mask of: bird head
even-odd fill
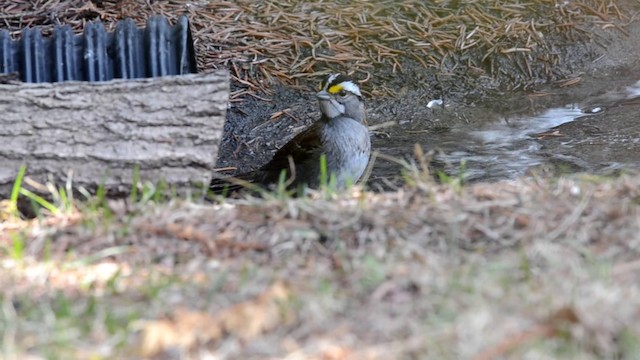
[[[324,118],[331,119],[343,116],[352,118],[362,123],[366,124],[366,116],[361,92],[357,84],[342,74],[331,74],[321,83],[320,90],[316,95],[319,101],[320,109]]]

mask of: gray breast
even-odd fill
[[[344,188],[346,184],[357,182],[363,174],[367,166],[370,157],[371,149],[371,145],[369,132],[366,126],[361,123],[350,118],[343,117],[330,120],[326,125],[323,132],[323,150],[327,158],[327,167],[330,173],[334,173],[336,177],[338,188]]]

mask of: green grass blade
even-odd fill
[[[280,198],[284,198],[286,193],[287,184],[286,183],[286,179],[287,175],[286,170],[283,169],[280,173],[279,175],[276,193],[279,199]]]
[[[160,203],[164,201],[165,200],[165,196],[167,189],[167,185],[165,179],[161,179],[154,194],[153,199],[155,203]]]
[[[320,158],[320,182],[321,188],[325,188],[327,186],[329,179],[326,155],[322,154]]]
[[[131,187],[130,198],[131,203],[134,204],[138,201],[138,185],[140,181],[140,171],[139,166],[137,163],[135,166],[134,164],[133,175],[132,183]]]
[[[23,179],[26,172],[26,165],[22,165],[19,170],[15,181],[13,187],[10,200],[11,211],[16,213],[17,209],[17,202],[22,184]]]
[[[11,256],[14,260],[20,260],[24,258],[24,250],[25,246],[23,237],[17,233],[13,233],[11,236],[12,241]]]
[[[107,207],[106,194],[106,176],[104,176],[100,184],[97,189],[95,199],[96,203],[95,204],[95,209],[101,208],[109,208]]]
[[[66,212],[70,212],[72,208],[68,197],[65,189],[61,187],[58,188],[58,192],[60,199],[60,205],[65,211]]]
[[[29,190],[22,188],[20,188],[19,192],[24,196],[31,200],[32,200],[42,207],[48,210],[53,214],[58,214],[60,211],[57,207],[45,199]]]

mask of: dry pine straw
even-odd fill
[[[182,14],[187,14],[191,22],[201,69],[229,68],[234,80],[245,87],[231,95],[236,97],[267,89],[275,80],[296,86],[300,79],[313,79],[335,69],[346,70],[364,81],[370,79],[375,64],[384,64],[393,72],[401,71],[408,58],[427,68],[436,68],[447,73],[459,65],[481,68],[498,57],[522,56],[531,77],[530,63],[539,54],[544,55],[535,61],[554,61],[549,41],[559,34],[572,41],[588,38],[587,28],[593,24],[603,28],[614,27],[623,32],[619,22],[629,21],[612,0],[582,0],[567,2],[552,2],[541,0],[518,2],[498,0],[461,2],[456,6],[450,1],[432,1],[427,6],[423,0],[371,2],[367,0],[302,2],[295,0],[259,1],[246,0],[232,1],[135,1],[131,0],[107,1],[8,1],[0,6],[0,26],[12,30],[15,36],[25,26],[43,25],[47,32],[52,24],[69,23],[79,33],[87,21],[101,19],[111,30],[117,20],[132,16],[141,25],[152,14],[161,14],[173,19]],[[498,71],[491,66],[491,72]]]
[[[201,204],[174,202],[170,204],[148,206],[135,212],[129,222],[123,206],[113,203],[114,222],[98,220],[94,229],[78,219],[57,225],[51,220],[46,224],[38,225],[36,219],[26,232],[29,255],[42,255],[47,238],[51,240],[49,252],[62,255],[71,249],[78,254],[93,254],[102,249],[122,245],[130,246],[130,250],[114,257],[141,263],[152,263],[159,258],[170,257],[176,262],[203,254],[217,258],[264,254],[270,258],[291,252],[312,253],[338,247],[357,248],[371,246],[391,250],[409,245],[430,251],[483,250],[498,250],[533,241],[569,241],[576,244],[602,246],[607,256],[636,257],[640,230],[640,180],[637,176],[625,175],[613,180],[569,178],[562,178],[556,181],[533,178],[489,184],[470,185],[457,190],[451,186],[431,184],[427,192],[405,188],[393,193],[369,193],[345,194],[333,199],[309,199],[267,200],[257,199],[229,200],[223,204]],[[4,244],[11,244],[11,235],[0,230],[0,238]]]

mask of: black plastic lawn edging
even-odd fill
[[[23,29],[19,40],[12,40],[9,31],[0,29],[0,74],[17,73],[23,82],[60,82],[73,80],[94,82],[115,79],[149,78],[170,75],[179,75],[197,72],[196,58],[189,23],[186,16],[181,16],[175,25],[170,25],[164,16],[154,16],[149,18],[145,28],[137,28],[132,19],[126,19],[118,22],[115,31],[107,32],[101,22],[92,22],[87,24],[82,34],[74,35],[70,25],[55,26],[51,37],[43,37],[39,27],[27,28]]]

